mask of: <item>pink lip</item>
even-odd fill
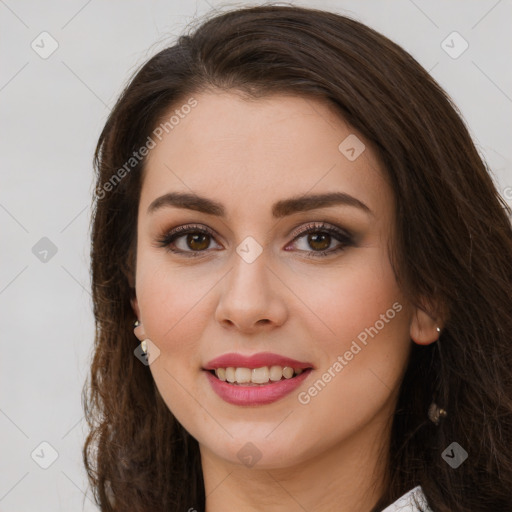
[[[214,370],[218,368],[236,367],[243,368],[258,368],[266,366],[272,366],[276,365],[284,367],[301,368],[301,369],[314,368],[312,364],[308,362],[302,362],[280,355],[267,352],[262,352],[249,356],[245,356],[241,354],[233,353],[228,353],[218,357],[208,362],[203,369],[208,370]]]
[[[298,376],[288,379],[283,379],[279,381],[263,385],[252,386],[236,385],[222,381],[210,372],[205,370],[205,374],[217,395],[225,401],[234,405],[245,406],[269,404],[282,398],[290,393],[303,383],[312,371],[312,369],[306,369]]]

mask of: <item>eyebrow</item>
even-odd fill
[[[294,197],[276,202],[272,207],[272,214],[274,218],[280,218],[301,212],[337,205],[343,205],[357,208],[370,215],[374,214],[367,205],[358,199],[344,192],[333,192],[328,193],[300,196]],[[171,192],[157,198],[149,205],[147,212],[151,214],[165,207],[174,207],[191,210],[224,218],[226,217],[226,211],[224,207],[221,203],[193,193],[187,193]]]

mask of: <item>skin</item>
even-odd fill
[[[387,248],[394,220],[394,194],[383,177],[382,168],[370,145],[323,102],[287,94],[248,101],[235,92],[207,92],[195,95],[198,104],[148,155],[139,207],[135,298],[131,304],[142,325],[134,330],[140,340],[149,338],[161,352],[149,367],[161,395],[176,418],[199,443],[205,484],[207,512],[226,510],[260,511],[369,512],[384,489],[387,459],[378,460],[379,450],[388,446],[390,422],[413,342],[427,344],[438,340],[437,321],[405,301],[399,289],[389,261]],[[210,360],[229,351],[250,354],[269,351],[312,363],[316,368],[298,390],[271,404],[244,408],[224,402],[212,389],[201,368]],[[345,204],[293,214],[278,220],[271,217],[271,204],[294,195],[342,191],[367,204],[373,215]],[[403,307],[307,405],[298,402],[298,392],[308,390],[366,328],[372,326],[397,302]],[[148,215],[147,210],[153,200],[170,191],[193,192],[224,204],[227,214],[226,219],[169,206]],[[323,243],[308,243],[308,235],[293,239],[294,228],[321,221],[354,233],[355,242],[325,257],[308,256],[306,252],[343,246],[334,236]],[[198,258],[170,253],[155,242],[172,228],[191,223],[211,228],[216,235],[192,246],[184,235],[173,244],[184,251],[204,250]],[[367,147],[355,161],[349,161],[337,147],[349,134],[356,134]],[[239,256],[235,248],[248,236],[252,236],[264,250],[251,265]],[[249,441],[262,453],[255,466],[244,465],[236,454]]]

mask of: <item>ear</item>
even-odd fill
[[[135,296],[134,298],[130,299],[130,302],[133,310],[138,320],[139,319],[140,321],[140,312],[137,299]]]
[[[445,322],[443,319],[445,315],[433,313],[431,314],[426,310],[438,312],[441,308],[437,307],[430,308],[415,307],[411,316],[410,331],[410,338],[416,343],[420,345],[428,345],[438,340],[440,333],[437,329],[438,328],[442,330]]]
[[[147,337],[144,326],[141,322],[138,326],[134,328],[134,333],[137,338],[141,341],[142,341],[148,338]],[[130,299],[130,301],[132,308],[140,322],[140,312],[137,299],[135,296],[134,298]]]

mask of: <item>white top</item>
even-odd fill
[[[424,508],[425,512],[432,512],[432,510],[427,506],[427,502],[420,485],[409,491],[392,504],[384,509],[382,512],[420,512],[420,509],[416,505],[414,501],[414,497],[416,497],[420,505]]]

